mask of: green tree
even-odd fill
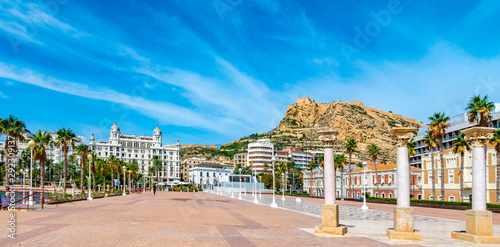
[[[410,156],[412,156],[416,154],[416,152],[415,148],[417,144],[416,141],[415,143],[413,137],[412,139],[408,141],[407,145],[408,155],[408,160],[410,163]],[[415,185],[412,177],[412,173],[411,164],[409,168],[410,188]],[[414,196],[411,192],[412,197]]]
[[[46,132],[43,132],[40,130],[34,134],[30,137],[35,143],[33,158],[34,161],[39,161],[40,163],[40,178],[41,188],[44,189],[45,181],[45,166],[47,161],[46,146],[50,145],[53,141],[51,135]]]
[[[441,197],[444,202],[445,198],[444,173],[445,164],[444,159],[444,152],[443,139],[446,132],[446,128],[451,127],[449,122],[450,118],[443,113],[435,113],[434,116],[428,117],[431,122],[429,125],[429,134],[435,137],[438,141],[439,145],[441,174],[440,173],[441,181]]]
[[[380,196],[379,189],[378,172],[377,163],[377,159],[381,152],[380,148],[375,144],[372,144],[368,146],[368,154],[372,159],[373,164],[374,162],[375,173],[375,177],[377,188],[377,197]]]
[[[107,160],[111,174],[111,180],[112,186],[111,185],[111,190],[113,193],[115,188],[114,173],[115,171],[120,162],[119,161],[116,157],[115,155],[111,154],[108,158]],[[119,168],[118,170],[118,175],[119,173]]]
[[[435,166],[434,151],[437,146],[437,142],[435,138],[432,136],[428,134],[426,134],[424,138],[424,142],[427,147],[430,151],[431,156],[431,160],[432,184],[431,182],[432,187],[433,199],[431,200],[436,200],[436,195],[435,182],[436,184],[435,175]]]
[[[492,139],[489,140],[492,145],[494,145],[494,148],[496,152],[496,162],[497,160],[496,169],[496,189],[497,199],[497,203],[500,202],[500,128],[498,128],[494,133]]]
[[[109,165],[107,160],[99,159],[98,159],[96,163],[96,168],[98,172],[103,178],[103,191],[106,192],[106,176],[109,169]]]
[[[156,183],[160,182],[159,181],[159,172],[162,171],[162,163],[159,157],[159,156],[154,155],[156,156],[153,156],[152,160],[154,173],[156,173]]]
[[[488,102],[488,96],[480,97],[482,96],[478,95],[472,97],[466,108],[469,122],[476,124],[480,127],[487,127],[489,122],[492,118],[491,113],[495,108],[494,102]]]
[[[457,139],[453,141],[453,146],[452,150],[454,154],[460,153],[460,174],[459,178],[460,182],[460,201],[463,202],[464,189],[463,187],[464,159],[465,153],[466,151],[470,151],[471,149],[470,143],[465,139],[465,134],[462,133],[460,136],[457,136]]]
[[[81,156],[80,162],[81,174],[80,186],[80,190],[83,190],[83,185],[85,170],[86,172],[85,165],[89,148],[88,146],[82,143],[75,147],[75,149],[77,152],[77,154]]]
[[[344,178],[344,165],[346,164],[347,158],[344,154],[340,154],[342,155],[335,155],[334,158],[334,164],[337,169],[340,169],[341,173],[341,198],[343,201],[344,197],[344,183],[345,185]],[[335,181],[334,181],[335,183],[337,182]]]
[[[350,138],[346,141],[345,145],[345,149],[348,155],[349,159],[348,167],[349,175],[349,192],[350,190],[349,197],[352,198],[353,198],[352,193],[352,173],[351,168],[352,154],[356,151],[357,147],[357,143],[355,139],[354,138]]]
[[[0,134],[7,135],[7,138],[5,142],[5,152],[8,156],[10,148],[13,154],[17,154],[18,147],[17,144],[18,141],[25,141],[25,135],[30,133],[26,127],[25,123],[12,115],[9,115],[9,117],[4,119],[0,119]],[[9,177],[11,169],[9,169],[8,164],[11,162],[6,162],[5,176],[4,180],[4,184],[6,187],[6,189],[9,189],[10,185]],[[13,146],[11,141],[15,141]]]
[[[312,194],[313,178],[313,171],[317,166],[317,164],[312,160],[308,163],[307,168],[310,172],[310,179],[309,190],[308,192],[311,196]]]
[[[64,167],[63,168],[63,193],[66,194],[67,173],[68,167],[68,155],[69,147],[70,147],[74,148],[76,141],[77,143],[77,138],[75,133],[69,128],[68,129],[62,128],[56,131],[57,138],[56,139],[56,145],[61,147],[61,149],[63,156]]]

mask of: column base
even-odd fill
[[[387,231],[387,237],[390,239],[404,240],[423,241],[423,237],[421,233],[415,231],[411,232],[398,232],[396,231],[392,228],[388,228]]]
[[[466,231],[460,231],[452,232],[452,238],[463,240],[476,243],[495,243],[500,244],[500,237],[494,236],[493,235],[492,212],[487,210],[466,210]]]
[[[348,230],[347,226],[341,225],[337,226],[339,227],[330,227],[316,226],[314,230],[314,234],[336,235],[341,235],[339,236],[345,235],[348,231]]]
[[[474,243],[491,244],[500,244],[500,237],[496,236],[483,236],[468,234],[465,232],[456,231],[451,233],[451,237],[454,239],[472,242]]]
[[[333,204],[334,205],[324,204],[322,207],[322,224],[315,227],[315,234],[339,235],[344,235],[348,232],[347,226],[339,225],[339,205]]]

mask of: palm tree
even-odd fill
[[[374,163],[375,172],[375,176],[377,188],[377,197],[380,195],[379,190],[378,171],[377,166],[377,162],[376,162],[378,157],[381,153],[381,151],[379,147],[375,144],[372,144],[368,146],[368,155],[372,158],[372,162]]]
[[[494,102],[489,102],[487,94],[482,99],[480,95],[472,97],[466,108],[467,112],[468,119],[470,123],[477,123],[477,126],[482,127],[487,127],[489,122],[492,118],[491,113],[495,108]]]
[[[154,155],[156,156],[153,156],[152,160],[154,171],[156,174],[156,181],[158,184],[159,180],[159,173],[162,169],[162,162],[159,157],[159,156]]]
[[[432,136],[428,134],[424,136],[424,142],[427,147],[430,151],[431,157],[431,162],[432,182],[432,187],[433,199],[431,200],[436,200],[435,177],[435,165],[434,154],[434,150],[437,146],[437,142],[435,138]]]
[[[286,171],[285,173],[286,177],[285,188],[287,188],[287,184],[289,175],[291,171],[295,168],[295,162],[291,161],[293,162],[286,162]],[[290,193],[291,195],[291,190]]]
[[[62,128],[56,131],[57,137],[56,139],[57,141],[56,145],[61,147],[61,150],[63,154],[64,169],[63,174],[64,179],[63,180],[63,190],[64,195],[66,192],[67,175],[68,153],[70,145],[73,149],[77,140],[77,138],[75,133],[69,128],[68,129]]]
[[[265,173],[267,173],[269,166],[266,162],[263,167],[264,174]]]
[[[112,182],[111,188],[112,188],[111,190],[113,193],[115,184],[114,177],[114,172],[116,168],[117,164],[118,166],[119,160],[112,154],[108,157],[107,162],[108,162],[111,173],[111,184]],[[119,175],[119,172],[118,173]]]
[[[89,148],[88,146],[82,143],[75,147],[75,149],[77,152],[77,154],[81,156],[80,162],[81,167],[81,171],[80,190],[83,190],[83,183],[85,171],[85,164]]]
[[[416,154],[416,152],[415,148],[417,144],[418,143],[414,142],[413,137],[412,139],[408,141],[407,145],[408,153],[408,161],[410,161],[410,156],[412,156]],[[411,164],[409,168],[410,187],[412,187],[414,186],[414,182],[412,178],[412,175]],[[413,194],[412,192],[412,196],[414,196]]]
[[[97,167],[96,167],[98,172],[103,178],[103,188],[104,194],[106,191],[106,176],[108,168],[109,168],[108,161],[102,159],[98,159],[97,162]]]
[[[47,160],[46,150],[45,146],[51,144],[52,142],[52,136],[46,132],[43,132],[40,130],[30,137],[35,143],[36,145],[34,148],[34,155],[33,160],[36,161],[36,160],[40,161],[40,181],[42,190],[44,189],[45,181],[45,167]]]
[[[495,146],[494,147],[496,152],[496,161],[497,159],[496,170],[497,175],[496,178],[496,189],[497,199],[497,203],[500,202],[500,128],[498,128],[494,133],[492,139],[490,139],[490,143]]]
[[[307,168],[310,172],[310,184],[309,191],[309,195],[312,195],[313,178],[313,171],[317,166],[317,164],[313,161],[312,160],[308,163]]]
[[[488,123],[492,120],[491,112],[495,109],[495,105],[493,102],[489,102],[487,95],[481,98],[482,96],[478,95],[472,97],[466,108],[467,112],[469,123],[473,124],[477,124],[478,127],[488,127]],[[484,146],[484,152],[485,158],[487,155],[487,144],[485,141]]]
[[[347,158],[344,154],[340,154],[342,155],[335,155],[334,158],[334,164],[336,168],[340,169],[341,173],[341,200],[344,200],[344,196],[343,192],[344,190],[344,186],[345,182],[343,181],[344,179],[344,165],[346,164]]]
[[[349,197],[352,198],[352,183],[351,162],[352,154],[357,148],[357,143],[355,139],[354,138],[350,138],[346,141],[345,146],[346,152],[348,153],[349,159],[348,167],[349,175],[349,188],[350,194],[349,192]]]
[[[429,125],[429,134],[434,136],[439,142],[440,157],[441,169],[441,175],[440,173],[441,181],[441,198],[444,202],[445,195],[444,174],[445,163],[444,160],[444,155],[443,150],[444,152],[443,139],[447,128],[451,126],[449,122],[450,118],[443,113],[435,113],[434,116],[428,117],[431,122]]]
[[[465,151],[470,151],[471,149],[470,143],[465,139],[465,134],[462,133],[460,136],[457,136],[457,139],[453,141],[453,147],[452,149],[453,153],[460,153],[460,176],[459,174],[460,180],[460,201],[463,202],[463,196],[464,192],[463,183],[464,163],[464,157]],[[497,193],[498,195],[498,190]]]
[[[93,182],[93,186],[95,189],[96,183],[96,175],[97,171],[96,164],[97,156],[94,152],[90,151],[91,156],[92,154],[92,159],[93,160],[89,161],[89,165],[91,168]]]
[[[15,152],[12,152],[17,155],[17,141],[25,141],[25,134],[31,133],[27,129],[25,123],[12,115],[9,115],[9,118],[4,119],[0,119],[0,134],[7,135],[7,139],[5,142],[5,153],[9,155],[9,149],[11,149]],[[9,189],[9,177],[11,169],[9,169],[9,166],[7,161],[6,166],[5,173],[4,184],[6,187],[6,189]],[[13,146],[11,145],[13,141]]]
[[[320,155],[318,158],[319,163],[321,168],[323,169],[324,167],[324,155]]]

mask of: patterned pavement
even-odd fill
[[[348,226],[348,234],[345,236],[356,237],[364,237],[391,244],[402,244],[415,243],[406,241],[389,240],[386,236],[386,228],[393,228],[393,214],[391,211],[369,210],[363,210],[359,207],[353,207],[340,205],[340,223]],[[420,215],[415,214],[415,229],[421,232],[424,238],[424,242],[415,242],[418,244],[426,246],[484,246],[457,240],[451,239],[451,231],[465,230],[465,222],[462,220],[451,219]],[[321,203],[305,201],[297,202],[295,197],[285,197],[286,199],[282,200],[282,194],[276,194],[276,203],[280,209],[301,213],[321,219]],[[272,202],[272,197],[268,195],[257,196],[260,205],[270,206]],[[253,204],[254,199],[254,195],[250,194],[242,194],[243,200]],[[500,225],[494,225],[494,234],[500,237]],[[221,196],[231,197],[231,193],[225,192]],[[450,210],[454,213],[465,214],[463,211]],[[236,201],[239,194],[235,192],[234,196]],[[303,229],[311,233],[314,229]],[[386,205],[386,207],[392,208],[394,205]]]

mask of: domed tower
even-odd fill
[[[120,129],[116,123],[116,120],[114,124],[111,128],[109,143],[112,144],[117,144],[119,143],[120,135]]]
[[[155,147],[161,147],[162,145],[162,133],[157,124],[157,125],[153,132],[153,142]]]
[[[89,142],[89,145],[95,145],[95,139],[93,131],[92,130],[92,134]]]

